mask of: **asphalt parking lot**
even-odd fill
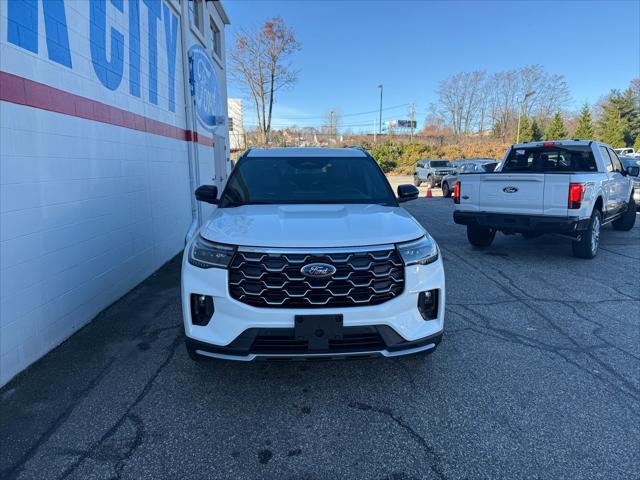
[[[593,261],[572,258],[569,241],[548,237],[531,240],[500,235],[489,249],[480,252],[467,245],[464,228],[453,224],[451,200],[422,198],[404,205],[438,240],[445,260],[448,303],[444,341],[433,355],[392,359],[317,363],[254,364],[220,362],[201,366],[190,361],[183,344],[179,292],[180,259],[173,260],[72,338],[0,390],[0,479],[156,479],[160,478],[257,479],[468,479],[472,478],[609,479],[640,479],[640,220],[632,232],[603,231],[601,251]]]

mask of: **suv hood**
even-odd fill
[[[390,207],[378,205],[249,205],[232,208],[217,208],[208,222],[202,227],[201,235],[211,241],[235,245],[273,247],[343,247],[388,244],[413,240],[424,235],[424,229],[410,214],[400,207]]]

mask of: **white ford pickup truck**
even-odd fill
[[[535,142],[513,145],[493,173],[468,174],[456,184],[454,192],[454,222],[467,226],[467,238],[473,246],[485,247],[491,244],[498,230],[506,234],[520,233],[528,239],[546,233],[560,234],[572,239],[573,255],[582,258],[592,258],[597,254],[601,226],[610,222],[616,230],[630,230],[634,227],[636,211],[633,195],[633,180],[609,145],[597,141],[565,140],[561,141]]]

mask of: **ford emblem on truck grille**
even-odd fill
[[[308,277],[318,278],[327,277],[332,275],[336,272],[336,268],[330,264],[320,263],[313,263],[305,265],[301,269],[301,273]]]
[[[513,186],[508,186],[504,188],[503,187],[503,192],[508,193],[514,193],[518,191],[518,188],[517,188]]]

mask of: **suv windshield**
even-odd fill
[[[450,162],[448,161],[431,161],[429,165],[433,168],[451,167],[452,166]]]
[[[555,145],[557,146],[539,147],[513,148],[510,152],[501,171],[506,172],[589,172],[597,170],[595,160],[590,146],[569,146]]]
[[[397,202],[386,178],[374,160],[368,157],[301,158],[245,157],[238,162],[230,177],[219,204],[221,208],[253,204],[379,204],[397,207]]]

